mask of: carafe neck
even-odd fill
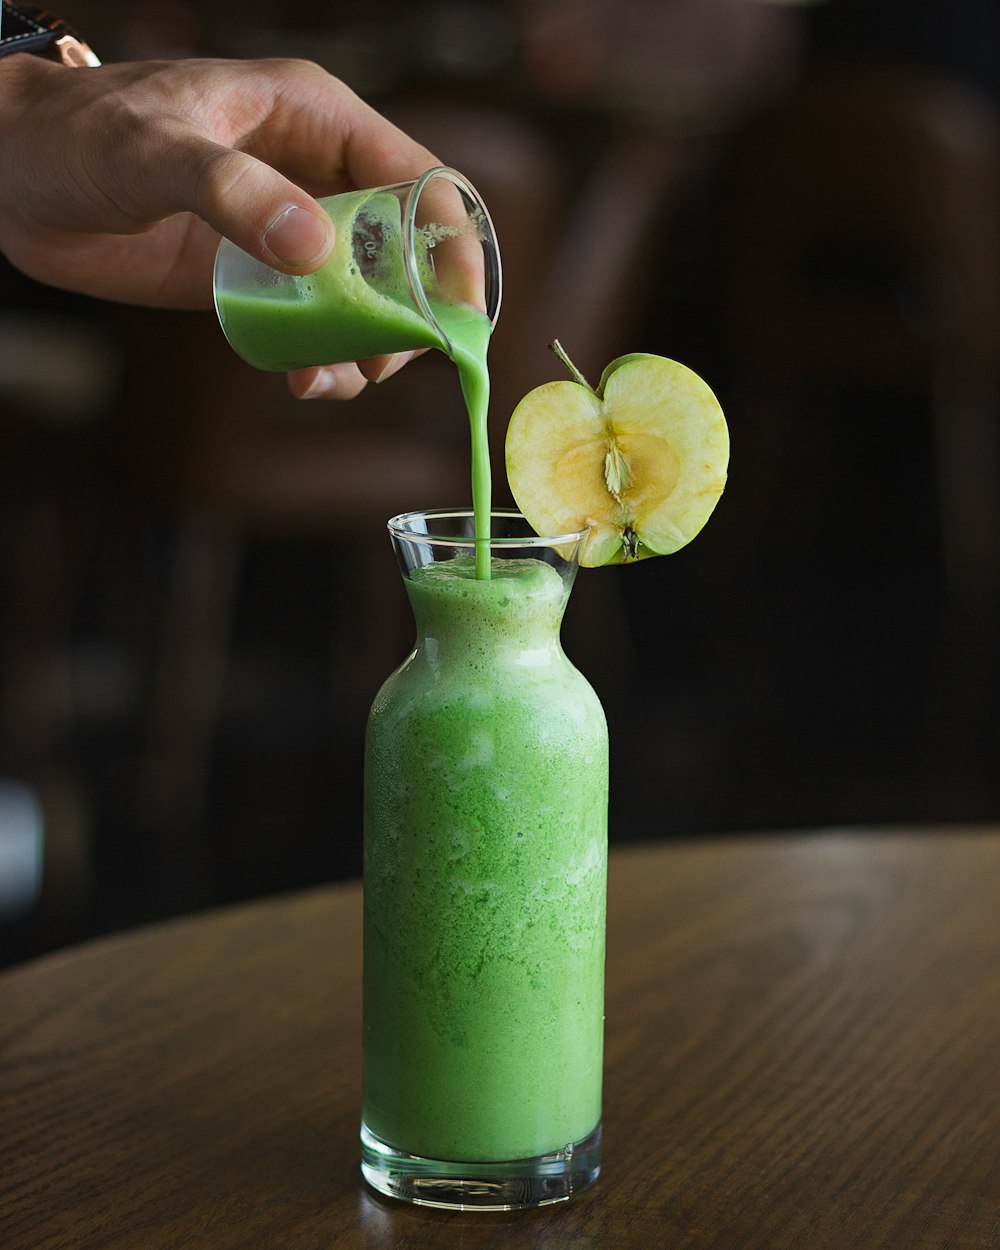
[[[421,567],[406,576],[406,586],[417,627],[418,647],[431,662],[450,656],[485,666],[499,661],[540,664],[561,654],[560,628],[569,588],[556,571],[540,560],[496,561],[492,578],[478,581],[459,561]]]

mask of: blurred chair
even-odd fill
[[[729,297],[736,364],[734,393],[754,411],[755,426],[737,454],[754,491],[747,491],[742,540],[750,560],[775,533],[779,490],[792,479],[803,414],[811,392],[839,385],[871,386],[919,400],[930,411],[946,604],[937,662],[926,704],[931,758],[944,749],[960,760],[976,741],[988,703],[986,683],[997,676],[993,665],[1000,599],[1000,389],[998,385],[1000,318],[1000,122],[987,102],[960,84],[903,67],[867,64],[819,70],[798,85],[755,127],[744,146],[734,189]],[[830,480],[850,513],[850,482]]]
[[[142,401],[141,470],[154,508],[167,522],[169,563],[158,645],[153,660],[148,722],[137,775],[137,817],[165,910],[183,909],[212,897],[211,849],[204,826],[209,778],[231,658],[238,596],[252,542],[260,538],[329,537],[331,564],[351,603],[330,622],[332,683],[339,706],[349,708],[374,691],[367,685],[374,667],[386,674],[403,655],[401,594],[383,528],[389,513],[429,500],[462,498],[461,429],[447,400],[442,400],[439,428],[428,428],[431,415],[414,402],[405,379],[423,370],[422,360],[372,394],[347,404],[295,402],[281,379],[256,373],[237,359],[208,319],[154,314],[149,343],[155,356],[136,360],[139,372],[158,395]]]

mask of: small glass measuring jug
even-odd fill
[[[214,272],[214,304],[229,346],[245,361],[258,369],[281,372],[433,346],[451,354],[450,328],[478,313],[495,325],[500,306],[502,284],[500,254],[492,221],[481,197],[463,175],[445,166],[431,168],[414,181],[319,199],[334,224],[337,236],[331,255],[319,270],[306,276],[283,275],[224,239],[218,249]]]

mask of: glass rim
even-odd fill
[[[437,165],[426,170],[410,184],[397,184],[410,187],[403,210],[402,232],[404,269],[410,293],[421,314],[440,336],[450,352],[453,346],[450,338],[438,321],[432,310],[420,276],[417,260],[416,227],[416,214],[419,200],[425,186],[434,178],[442,178],[457,187],[475,206],[487,226],[496,258],[496,302],[492,312],[486,310],[491,329],[495,328],[499,316],[502,299],[502,274],[495,228],[488,209],[481,195],[465,176],[451,166]]]
[[[399,541],[438,545],[444,547],[474,550],[477,544],[473,536],[461,537],[416,531],[405,526],[417,517],[430,523],[450,519],[473,520],[474,514],[472,508],[440,508],[442,509],[413,510],[393,516],[386,524],[390,534]],[[518,547],[534,548],[563,546],[583,541],[589,531],[589,525],[580,529],[550,536],[542,536],[532,533],[522,537],[500,537],[491,535],[489,542],[491,548],[506,549]],[[524,514],[514,508],[497,508],[490,511],[490,519],[519,519],[528,524]]]

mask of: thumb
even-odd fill
[[[261,238],[262,248],[257,254],[259,259],[274,267],[292,272],[310,272],[326,259],[334,242],[334,226],[323,210],[295,202],[282,206],[264,230]]]

